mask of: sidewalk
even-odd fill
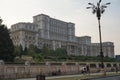
[[[91,79],[94,80],[120,80],[120,76],[110,76],[112,77],[107,77],[96,79]]]
[[[101,77],[101,78],[100,79],[91,79],[94,80],[101,80],[102,78],[102,76],[104,79],[105,77],[105,76],[102,75],[104,74],[102,73],[90,73],[90,75],[88,74],[84,74],[86,75],[82,74],[72,75],[68,75],[56,76],[46,77],[46,80],[47,80],[51,79],[50,80],[54,79],[67,78],[73,78],[74,77],[79,78],[77,77],[86,78],[90,78],[88,77],[92,78],[96,78],[94,77],[95,75],[96,77],[97,78],[99,77],[97,76]],[[106,76],[107,77],[108,75],[108,77],[111,76],[115,76],[120,74],[120,72],[116,73],[117,72],[106,72]],[[36,78],[28,78],[26,79],[16,79],[19,80],[36,80]],[[106,79],[108,78],[102,80],[114,80],[114,79],[108,79],[110,78]],[[115,80],[118,80],[116,78]],[[120,80],[120,79],[119,78],[119,80]]]
[[[100,72],[100,73],[90,73],[90,74],[86,74],[84,75],[84,74],[77,74],[77,75],[52,76],[52,77],[46,77],[46,79],[55,79],[55,78],[70,78],[70,77],[82,77],[83,76],[84,77],[84,76],[95,76],[95,75],[100,75],[100,76],[104,74]],[[115,72],[106,72],[106,76],[112,76],[113,73],[115,75],[116,74],[119,74]],[[119,73],[120,73],[120,72]]]

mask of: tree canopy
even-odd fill
[[[13,52],[14,54],[14,46],[10,37],[9,33],[10,33],[6,26],[2,24],[1,25],[2,21],[0,18],[0,60],[9,61],[13,61],[14,57]]]

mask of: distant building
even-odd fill
[[[113,57],[114,57],[114,46],[113,42],[103,42],[102,44],[103,48],[103,52],[104,56]],[[91,55],[93,55],[97,56],[100,52],[100,44],[98,43],[92,43],[91,46]]]
[[[18,24],[13,24],[15,25],[11,26],[11,37],[14,44],[15,45],[20,45],[21,44],[23,48],[28,47],[29,47],[30,44],[37,45],[38,43],[38,38],[37,40],[38,34],[38,26],[36,24],[30,23],[16,23]]]
[[[79,56],[77,55],[92,56],[98,56],[100,51],[99,47],[99,43],[91,43],[91,37],[89,36],[76,37],[75,34],[75,24],[70,22],[67,22],[52,18],[49,16],[44,14],[40,14],[33,17],[33,23],[25,23],[23,22],[15,24],[11,26],[11,37],[13,41],[14,45],[22,45],[23,49],[26,47],[29,47],[30,44],[37,46],[38,48],[42,48],[45,45],[54,50],[58,48],[63,48],[67,50],[68,55],[72,55]],[[104,42],[103,44],[103,48],[104,56],[114,57],[114,43],[110,42]]]

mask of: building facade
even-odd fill
[[[18,24],[14,24],[11,28],[11,34],[10,34],[14,45],[22,45],[23,48],[28,47],[29,47],[30,44],[35,45],[39,44],[38,43],[38,38],[37,40],[38,34],[38,26],[32,23],[16,23]]]
[[[30,47],[28,46],[31,45],[31,44],[37,46],[38,48],[42,48],[45,45],[50,48],[54,50],[58,48],[63,48],[67,50],[68,55],[73,55],[77,56],[81,55],[88,56],[98,56],[99,54],[99,43],[91,43],[91,37],[89,36],[85,36],[79,37],[75,36],[75,24],[70,22],[67,22],[52,18],[49,16],[44,14],[40,14],[33,17],[33,23],[25,23],[23,22],[15,24],[11,26],[11,38],[13,41],[14,45],[22,45],[23,49],[26,47]],[[112,42],[104,42],[103,44],[104,56],[114,57],[114,43]]]

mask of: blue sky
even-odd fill
[[[97,19],[96,16],[91,13],[91,10],[87,10],[86,7],[88,6],[88,2],[90,2],[96,4],[96,2],[99,0],[0,0],[0,15],[3,20],[4,20],[4,24],[6,24],[9,29],[11,25],[16,23],[19,22],[32,22],[32,17],[38,14],[39,14],[43,13],[48,15],[51,17],[65,21],[75,23],[76,35],[77,36],[81,36],[88,35],[92,37],[92,42],[99,42],[98,25]],[[115,54],[120,54],[120,36],[119,38],[120,30],[120,8],[119,3],[120,5],[120,0],[102,0],[102,4],[103,4],[107,2],[111,2],[111,5],[109,5],[105,12],[102,16],[101,20],[102,34],[102,40],[105,41],[110,41],[114,42],[115,46]]]

